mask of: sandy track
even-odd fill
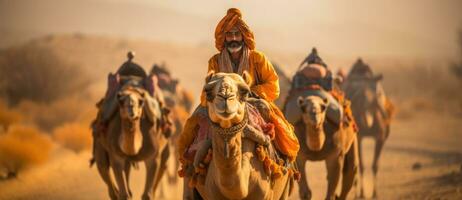
[[[452,116],[440,115],[433,113],[421,113],[410,119],[400,119],[392,126],[392,132],[383,152],[378,180],[379,195],[380,199],[462,199],[462,147],[461,143],[462,137],[460,118]],[[0,182],[0,200],[33,199],[107,199],[106,189],[99,177],[96,168],[88,168],[89,151],[76,154],[61,148],[56,148],[52,160],[46,164],[21,174],[17,180],[9,180]],[[308,163],[309,181],[313,191],[314,199],[323,199],[326,189],[326,175],[323,162]],[[366,195],[371,196],[372,180],[371,169],[373,141],[367,138],[364,142],[366,173]],[[171,185],[164,179],[158,195],[159,199],[180,199],[182,192],[180,185],[181,181],[177,184]],[[131,183],[136,200],[140,197],[144,183],[143,174],[145,170],[141,166],[139,170],[133,172]],[[419,163],[422,167],[415,171],[412,167],[415,163]],[[298,190],[290,199],[298,199]],[[353,199],[354,194],[350,193],[350,199]],[[171,174],[175,171],[170,168]]]

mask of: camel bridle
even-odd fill
[[[247,107],[245,112],[244,113],[244,117],[242,121],[235,125],[229,128],[224,128],[220,127],[217,123],[212,122],[212,121],[209,117],[209,121],[214,132],[214,134],[217,134],[224,139],[224,155],[226,159],[228,159],[230,155],[229,154],[229,140],[233,137],[239,132],[240,132],[245,128],[248,123],[249,118],[248,117]]]

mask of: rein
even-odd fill
[[[228,159],[230,155],[229,154],[229,140],[233,137],[239,132],[240,132],[245,128],[248,123],[248,112],[246,107],[246,110],[244,114],[244,119],[239,123],[229,128],[224,128],[220,127],[217,123],[212,122],[210,118],[209,117],[209,122],[214,132],[224,139],[224,150],[225,158]]]

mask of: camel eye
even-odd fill
[[[225,99],[229,100],[233,100],[237,97],[235,95],[231,95],[233,96],[229,96],[228,98]]]

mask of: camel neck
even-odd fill
[[[216,177],[216,182],[220,189],[223,194],[230,199],[239,199],[243,198],[248,195],[249,170],[250,168],[248,160],[243,160],[242,149],[242,129],[241,131],[236,132],[233,137],[226,138],[218,134],[213,134],[212,142],[213,154],[213,160],[215,168],[218,173]]]
[[[142,137],[140,127],[140,119],[135,120],[121,119],[121,124],[122,132],[120,136],[120,140],[119,140],[121,148],[123,152],[129,155],[134,155],[138,152],[141,147],[142,143]]]
[[[140,131],[140,127],[139,125],[140,119],[133,120],[125,119],[121,119],[121,127],[123,132],[126,133],[134,133]]]
[[[323,126],[317,127],[314,125],[308,125],[308,123],[305,127],[305,142],[309,149],[313,151],[318,151],[322,149],[326,138]]]
[[[318,127],[316,127],[316,125],[307,124],[306,127],[306,131],[307,135],[317,135],[322,134],[324,133],[324,129],[322,125]]]

